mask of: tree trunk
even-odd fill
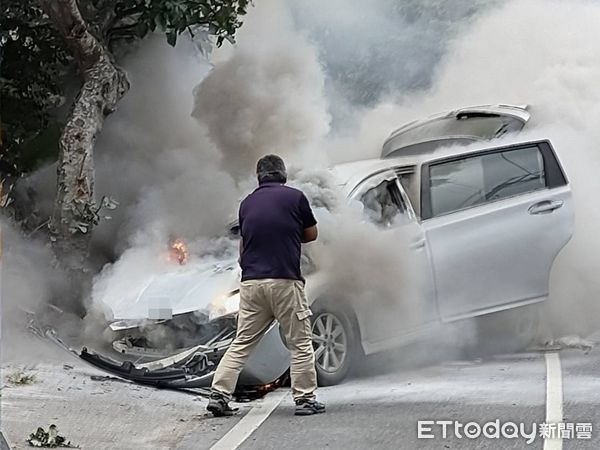
[[[59,142],[59,156],[57,172],[57,191],[51,225],[55,254],[62,267],[71,273],[71,279],[78,280],[85,279],[86,265],[88,257],[91,231],[95,221],[95,213],[98,209],[94,195],[94,167],[93,150],[96,139],[101,130],[105,117],[113,111],[117,103],[130,87],[125,73],[114,64],[112,57],[104,45],[91,33],[78,8],[76,0],[39,0],[43,9],[64,37],[78,64],[83,77],[83,84],[69,115]],[[82,285],[78,283],[72,287],[80,295]]]

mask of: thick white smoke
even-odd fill
[[[360,0],[331,0],[324,2],[317,0],[305,0],[301,2],[287,1],[299,28],[305,29],[318,44],[319,52],[324,68],[329,107],[333,117],[334,129],[338,132],[345,132],[355,124],[353,119],[364,107],[371,107],[383,97],[395,92],[407,92],[428,88],[431,84],[434,69],[444,54],[451,38],[460,30],[466,28],[479,13],[495,3],[489,0],[406,0],[400,1],[372,0],[367,3]]]
[[[154,37],[124,62],[133,86],[121,103],[117,112],[109,118],[97,146],[97,191],[99,195],[109,194],[121,203],[113,220],[104,222],[95,235],[96,242],[110,247],[116,239],[119,253],[133,244],[140,245],[150,242],[167,241],[170,235],[193,239],[212,236],[219,232],[232,214],[231,204],[235,203],[239,196],[235,182],[229,173],[220,169],[222,158],[220,153],[205,135],[204,131],[190,115],[193,103],[192,89],[206,74],[210,67],[190,42],[183,38],[176,49],[170,48],[162,38]]]
[[[222,153],[228,170],[239,177],[246,177],[251,174],[259,157],[269,153],[279,154],[290,164],[303,164],[310,159],[316,167],[326,165],[327,158],[320,146],[329,129],[329,117],[323,92],[324,78],[318,59],[317,49],[295,30],[288,10],[283,2],[275,0],[266,0],[259,3],[250,11],[245,24],[238,34],[238,44],[225,55],[216,55],[216,66],[195,90],[195,105],[193,115],[206,125],[210,137]]]

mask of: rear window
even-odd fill
[[[429,185],[431,212],[431,217],[442,215],[505,198],[538,190],[547,187],[543,156],[537,146],[532,146],[519,149],[478,155],[461,159],[431,165],[429,169]]]

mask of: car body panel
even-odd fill
[[[151,275],[136,295],[131,297],[108,297],[102,298],[103,303],[111,309],[114,321],[137,319],[161,319],[194,311],[209,312],[212,300],[225,295],[238,288],[238,281],[240,277],[240,270],[236,259],[227,259],[219,262],[203,263],[192,263],[184,265],[173,265],[170,270],[159,275]]]
[[[499,199],[491,199],[482,204],[423,220],[422,225],[426,233],[434,275],[438,305],[442,320],[449,321],[472,317],[542,300],[548,297],[550,270],[556,256],[573,235],[574,215],[570,188],[549,141],[537,141],[498,147],[468,155],[461,162],[498,155],[511,167],[517,166],[516,171],[527,170],[505,156],[525,151],[535,151],[539,156],[539,164],[544,164],[546,183],[557,184]],[[532,212],[536,205],[542,205],[556,203],[557,207],[538,214]],[[422,184],[422,202],[427,202],[427,186],[427,179]],[[427,163],[422,169],[423,177],[429,177],[429,165],[440,160]],[[562,173],[555,174],[560,180],[550,180],[552,167]],[[449,179],[454,175],[448,174],[444,179]]]
[[[378,305],[385,304],[385,308],[375,307],[370,302],[356,302],[352,305],[361,331],[362,346],[367,354],[370,348],[386,346],[386,342],[391,342],[419,327],[438,319],[438,313],[436,308],[431,267],[423,245],[425,237],[410,200],[398,177],[399,168],[388,169],[375,168],[373,173],[363,179],[349,191],[350,200],[358,200],[368,191],[374,188],[384,181],[393,182],[401,197],[404,211],[392,224],[380,228],[380,233],[387,235],[384,239],[397,245],[397,253],[404,256],[400,260],[407,265],[410,260],[410,276],[402,276],[403,282],[396,294],[398,298],[378,300]],[[398,317],[402,317],[403,326],[398,328]],[[409,268],[400,266],[396,269],[399,273]],[[404,170],[413,170],[411,166]],[[400,297],[404,301],[397,301]]]
[[[428,220],[423,223],[431,253],[437,291],[437,300],[442,320],[447,321],[462,319],[543,300],[548,296],[550,270],[555,257],[570,238],[573,230],[573,214],[570,188],[564,187],[551,192],[539,191]],[[533,216],[527,211],[532,205],[549,199],[561,200],[565,203],[564,207],[548,215]]]

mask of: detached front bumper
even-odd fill
[[[209,387],[212,381],[214,370],[205,370],[205,374],[200,376],[191,374],[187,367],[174,365],[164,368],[151,369],[144,365],[136,365],[130,361],[119,362],[83,348],[80,358],[99,369],[110,373],[124,379],[138,383],[163,388],[194,388]],[[206,360],[206,356],[200,353],[193,355],[199,364]]]
[[[214,338],[209,342],[179,351],[161,359],[140,364],[136,364],[129,360],[121,362],[84,348],[78,356],[95,367],[119,377],[138,383],[157,387],[182,389],[210,387],[214,373],[218,364],[234,338],[225,332],[226,339]],[[268,384],[278,379],[289,369],[290,355],[281,338],[278,323],[274,321],[252,353],[238,381],[238,386],[255,386]]]

